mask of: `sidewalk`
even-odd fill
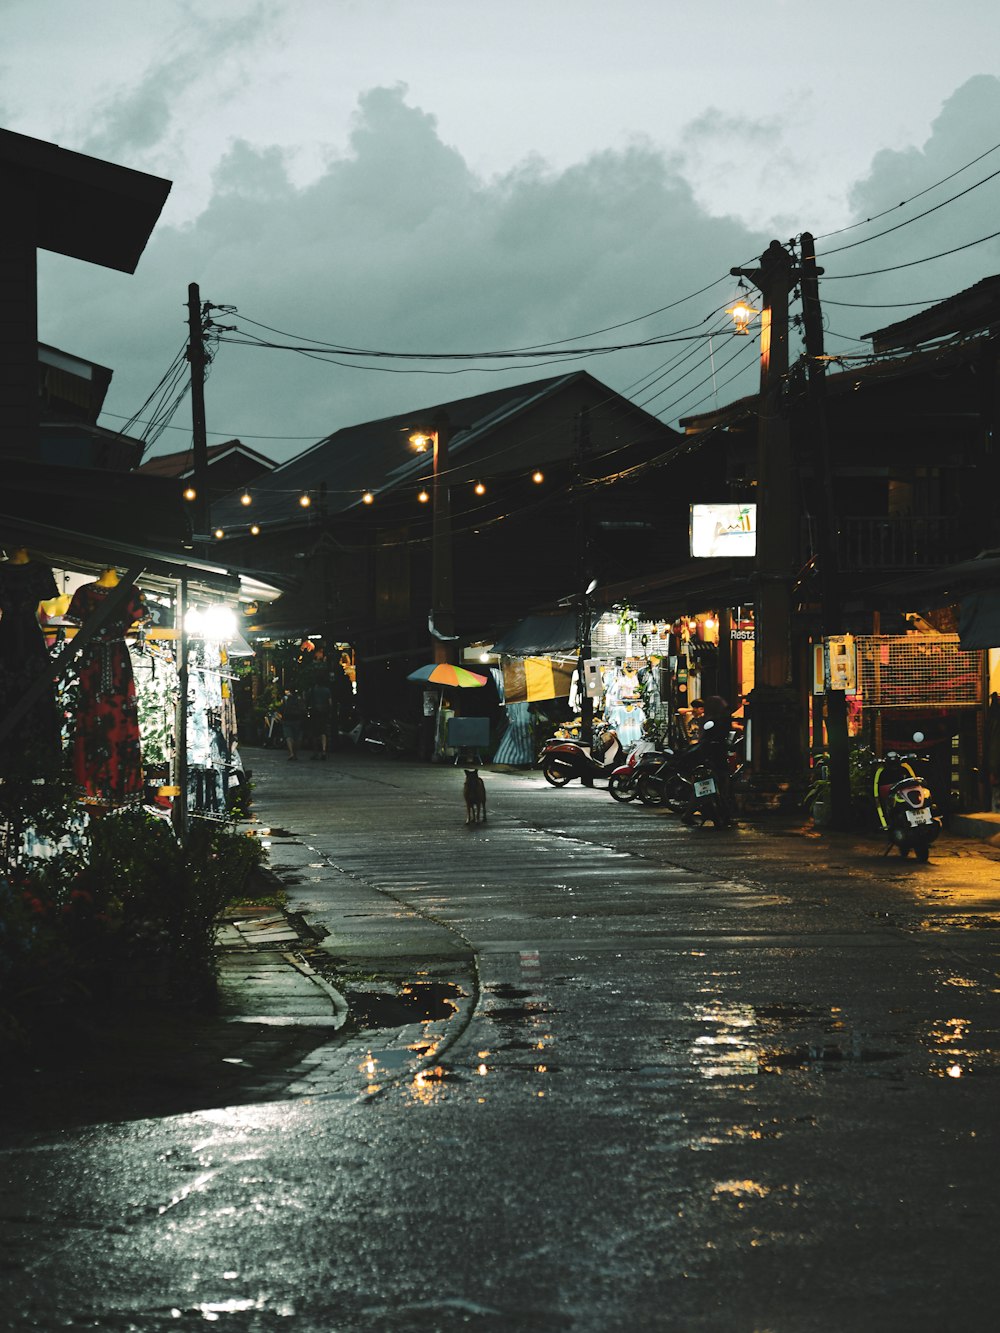
[[[326,1027],[338,1031],[349,1017],[346,999],[296,951],[315,945],[315,936],[294,923],[288,915],[270,908],[258,909],[250,907],[227,913],[220,923],[217,938],[221,954],[219,962],[219,985],[220,1015],[229,1022],[290,1026]]]

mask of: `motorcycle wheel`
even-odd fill
[[[549,761],[542,767],[543,776],[547,782],[555,787],[560,788],[568,784],[574,775],[569,769],[554,761]]]
[[[637,796],[634,781],[630,778],[621,777],[612,775],[608,780],[608,790],[613,799],[623,803],[635,800]]]
[[[636,794],[643,805],[653,807],[662,805],[664,800],[664,794],[659,782],[648,775],[641,775],[637,781],[636,786]]]

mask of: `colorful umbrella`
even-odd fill
[[[428,664],[408,674],[407,679],[455,687],[481,687],[487,683],[488,678],[458,666],[448,663]]]

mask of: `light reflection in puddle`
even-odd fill
[[[860,1065],[896,1060],[902,1056],[902,1049],[872,1049],[859,1032],[849,1030],[840,1018],[839,1008],[833,1008],[825,1014],[795,1004],[745,1005],[716,1005],[695,1007],[694,1018],[702,1024],[714,1027],[716,1032],[697,1036],[690,1047],[691,1059],[701,1077],[706,1079],[774,1074],[800,1069],[816,1072],[831,1071],[849,1064]],[[837,1035],[838,1040],[815,1039],[816,1024],[825,1017],[823,1032]],[[796,1041],[786,1041],[792,1030],[811,1029],[809,1036],[803,1035]],[[784,1035],[786,1042],[775,1041]]]
[[[717,1182],[713,1189],[713,1193],[718,1196],[727,1196],[739,1198],[763,1198],[768,1196],[771,1192],[770,1188],[758,1182],[751,1180],[731,1180]]]

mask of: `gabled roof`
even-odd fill
[[[40,248],[124,272],[134,272],[172,185],[169,181],[62,148],[57,145],[0,128],[0,162],[23,187],[32,202],[35,245]],[[16,208],[16,200],[8,197],[4,208]]]
[[[420,428],[428,429],[442,413],[450,420],[449,467],[465,461],[489,462],[489,438],[520,415],[554,397],[573,383],[592,386],[607,396],[618,396],[585,372],[577,371],[413,410],[339,429],[254,483],[253,520],[261,525],[297,522],[294,497],[308,491],[314,496],[322,489],[327,514],[343,513],[360,505],[367,489],[378,495],[397,488],[428,472],[427,455],[414,455],[407,447],[407,434]],[[213,521],[223,526],[247,515],[233,496],[213,507]],[[630,410],[664,432],[674,433],[647,413],[629,404]]]
[[[194,475],[193,451],[188,449],[151,458],[135,470],[146,475],[176,478],[184,478]],[[273,460],[243,444],[238,438],[223,443],[209,446],[205,449],[209,465],[234,455],[238,455],[258,464],[264,469],[270,470],[277,466]]]
[[[1000,323],[1000,276],[993,275],[913,316],[862,336],[872,340],[875,353],[906,347],[914,347],[924,342],[957,333],[972,333]]]

